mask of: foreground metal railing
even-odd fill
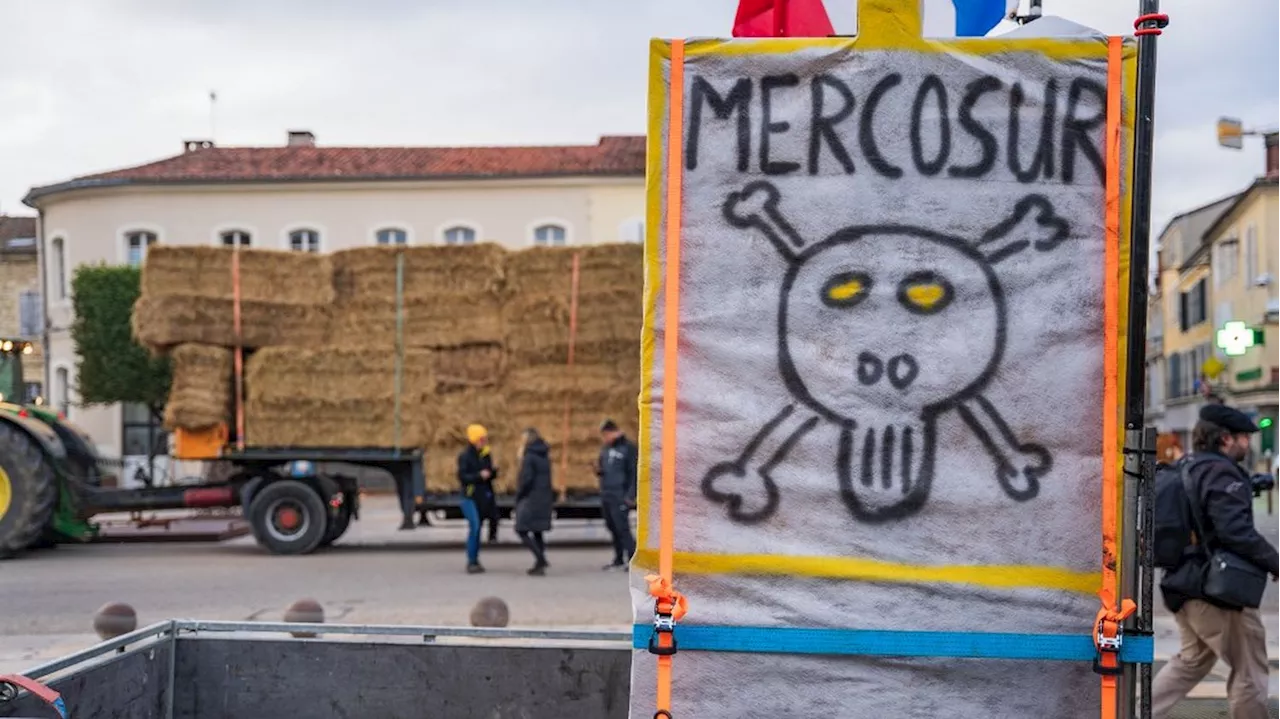
[[[76,673],[143,652],[167,648],[167,676],[169,691],[165,692],[165,717],[173,717],[174,685],[178,641],[200,640],[201,635],[245,635],[250,638],[284,634],[293,642],[329,641],[367,637],[415,639],[424,643],[436,643],[442,640],[450,643],[499,644],[522,641],[556,642],[607,648],[630,648],[632,640],[631,631],[521,628],[491,628],[399,625],[210,621],[176,619],[154,624],[103,642],[61,658],[28,669],[19,675],[47,684]]]

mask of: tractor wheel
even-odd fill
[[[320,545],[322,547],[326,547],[331,545],[344,534],[350,525],[352,513],[349,506],[344,506],[339,512],[337,516],[330,518],[327,531]]]
[[[53,469],[41,447],[22,430],[9,423],[0,421],[0,559],[12,557],[36,544],[53,516],[58,498],[58,487]]]
[[[328,531],[328,519],[325,505],[318,493],[306,484],[295,480],[277,480],[265,486],[254,496],[249,509],[250,524],[259,543],[273,553],[278,554],[296,555],[310,553],[318,547]]]

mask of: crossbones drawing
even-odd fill
[[[767,181],[756,181],[729,195],[721,210],[731,227],[762,232],[789,264],[781,289],[777,329],[780,373],[794,401],[778,411],[748,443],[738,458],[712,466],[700,484],[705,497],[725,505],[730,519],[747,524],[765,521],[778,509],[779,490],[772,473],[808,432],[824,420],[840,427],[835,467],[843,502],[857,520],[874,523],[900,519],[919,511],[928,498],[935,471],[937,419],[943,412],[956,410],[996,463],[996,480],[1007,495],[1018,502],[1034,498],[1053,458],[1042,445],[1021,442],[983,392],[999,365],[1006,345],[1006,303],[995,265],[1029,248],[1052,251],[1070,235],[1070,227],[1043,195],[1029,195],[1017,202],[1011,215],[971,241],[915,227],[899,225],[845,227],[815,245],[806,242],[781,212],[779,189]],[[803,337],[795,335],[796,326],[807,328]]]

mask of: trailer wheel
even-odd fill
[[[7,422],[0,421],[0,559],[9,558],[35,545],[40,539],[55,510],[58,496],[58,487],[53,468],[39,445],[21,429]]]
[[[328,525],[325,506],[318,494],[306,484],[293,480],[279,480],[268,484],[255,495],[250,508],[250,522],[255,536],[260,544],[275,554],[298,555],[310,553],[319,546],[326,534]]]
[[[320,546],[325,547],[329,546],[342,536],[350,525],[352,514],[351,510],[349,506],[343,506],[338,515],[330,519],[327,530]]]

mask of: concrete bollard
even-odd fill
[[[135,610],[129,605],[124,603],[108,603],[100,608],[93,616],[93,627],[96,634],[103,640],[108,640],[134,631],[137,627],[137,618]]]
[[[498,628],[507,627],[510,616],[508,605],[501,599],[496,597],[487,597],[478,601],[471,610],[470,621],[472,626]]]
[[[305,598],[294,602],[284,611],[284,622],[289,623],[312,623],[319,624],[324,622],[324,612],[322,607],[315,599]],[[292,632],[292,636],[296,638],[315,638],[317,634],[309,632]]]

